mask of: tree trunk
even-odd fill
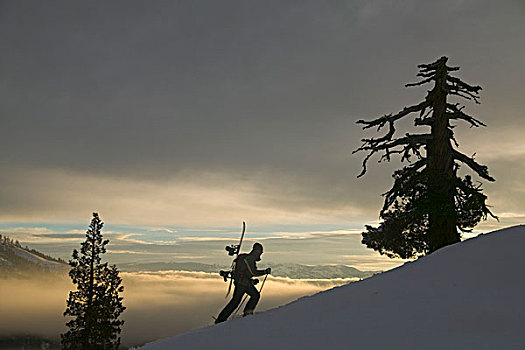
[[[93,333],[93,308],[94,286],[94,278],[95,256],[95,233],[97,228],[95,225],[94,227],[91,239],[91,250],[90,269],[89,286],[87,306],[86,313],[86,321],[87,345],[91,348],[92,337]]]
[[[459,242],[460,238],[456,226],[457,220],[455,210],[455,206],[454,163],[451,144],[452,132],[449,128],[449,119],[446,114],[446,100],[447,94],[446,87],[446,82],[447,70],[445,62],[436,71],[437,80],[434,88],[433,111],[431,130],[432,138],[428,146],[428,185],[430,205],[429,220],[429,252],[432,252],[444,246],[454,243]]]

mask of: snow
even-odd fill
[[[525,349],[525,282],[523,278],[525,237],[525,226],[521,225],[493,232],[446,247],[426,257],[373,277],[306,297],[276,309],[152,342],[140,348],[146,350],[177,349],[307,349],[505,349]]]

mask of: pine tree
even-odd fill
[[[118,349],[120,342],[119,334],[124,321],[118,319],[120,315],[125,309],[122,303],[123,298],[118,294],[123,292],[122,280],[116,266],[101,262],[101,255],[107,251],[105,247],[110,240],[103,240],[101,232],[103,224],[97,213],[93,213],[93,218],[86,233],[86,239],[81,245],[80,253],[75,249],[69,262],[71,268],[69,275],[73,283],[77,286],[77,290],[69,292],[69,297],[64,315],[75,317],[65,324],[70,329],[61,336],[63,349],[82,349],[87,350]]]
[[[410,258],[428,254],[444,246],[461,241],[461,232],[467,232],[489,215],[497,219],[486,205],[487,196],[482,193],[481,183],[475,183],[469,174],[462,178],[457,173],[461,165],[466,165],[480,177],[489,181],[495,181],[489,174],[486,166],[477,163],[474,159],[458,151],[454,146],[459,147],[453,132],[455,125],[451,125],[451,121],[465,121],[473,128],[487,125],[465,113],[459,103],[449,102],[448,97],[459,97],[478,102],[481,86],[472,86],[449,74],[460,69],[447,66],[448,57],[442,57],[433,63],[419,65],[421,81],[406,86],[418,86],[433,82],[433,87],[421,103],[405,108],[397,114],[388,114],[371,121],[358,120],[357,124],[364,124],[363,129],[376,127],[378,132],[386,126],[388,130],[382,137],[362,139],[363,144],[355,152],[364,151],[369,153],[364,159],[362,172],[357,177],[363,176],[367,170],[366,166],[369,159],[376,153],[381,154],[379,161],[390,161],[392,155],[400,155],[401,161],[411,163],[393,173],[394,183],[392,188],[383,195],[385,199],[380,214],[382,221],[378,227],[367,226],[361,243],[390,257]],[[414,126],[431,128],[429,133],[407,133],[403,136],[395,138],[395,122],[415,112]]]

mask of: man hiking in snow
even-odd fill
[[[261,260],[261,256],[263,252],[263,246],[259,243],[255,243],[252,248],[252,251],[248,254],[239,254],[236,260],[233,276],[235,288],[231,301],[226,305],[217,318],[215,323],[225,322],[228,318],[240,304],[245,293],[249,295],[250,298],[244,309],[244,316],[253,314],[255,308],[260,298],[260,293],[255,287],[256,280],[252,279],[252,277],[265,275],[271,273],[271,267],[261,271],[257,269],[256,262]]]

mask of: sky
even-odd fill
[[[114,259],[132,258],[139,253],[166,255],[166,245],[186,260],[206,255],[207,249],[220,249],[238,236],[242,221],[247,221],[249,238],[275,240],[274,248],[300,263],[363,263],[378,256],[360,245],[358,234],[365,224],[377,223],[382,196],[392,185],[391,173],[400,164],[370,164],[367,175],[357,180],[364,154],[351,155],[366,135],[355,122],[359,119],[372,119],[423,100],[426,88],[404,88],[404,84],[416,81],[417,65],[448,55],[450,65],[462,67],[456,75],[467,82],[483,87],[480,106],[466,101],[466,111],[488,125],[481,129],[460,125],[455,130],[462,151],[488,167],[496,182],[483,184],[490,205],[501,221],[490,220],[479,225],[477,233],[525,222],[525,148],[523,123],[525,72],[525,5],[524,1],[439,0],[299,1],[86,1],[0,1],[0,231],[57,256],[67,257],[89,223],[93,211],[99,212],[116,246]],[[349,251],[328,249],[335,241],[318,240],[319,234],[345,236]],[[207,242],[194,249],[187,248],[189,240]],[[362,260],[344,259],[353,255],[367,256]],[[299,245],[296,255],[285,253]],[[275,261],[284,259],[282,255],[271,256]]]

